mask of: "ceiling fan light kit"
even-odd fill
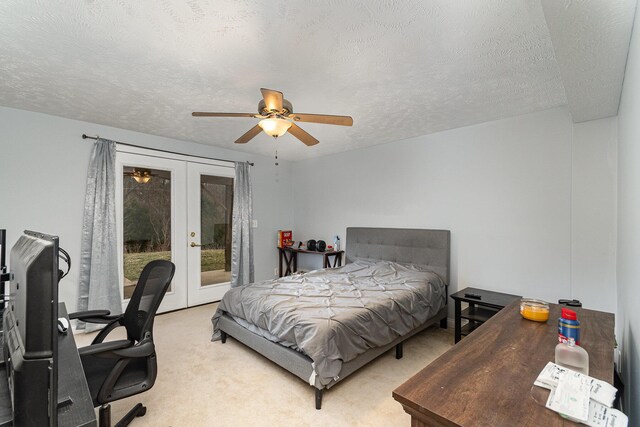
[[[134,169],[132,172],[126,173],[124,174],[130,176],[138,183],[143,184],[144,184],[148,183],[151,179],[153,175],[149,170],[143,169],[142,170],[138,169]]]
[[[270,118],[261,120],[258,124],[266,134],[275,138],[279,137],[286,133],[288,129],[292,126],[292,123],[287,120],[280,118]]]
[[[287,100],[283,98],[283,92],[262,88],[261,92],[263,96],[258,105],[258,114],[242,113],[193,112],[191,116],[198,117],[247,117],[260,118],[260,122],[235,141],[240,144],[246,143],[259,134],[261,130],[270,136],[276,138],[284,135],[287,131],[309,147],[320,142],[293,122],[305,122],[346,126],[353,126],[353,119],[349,116],[322,115],[301,113],[294,114],[292,104]]]

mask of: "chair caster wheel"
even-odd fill
[[[141,417],[145,415],[147,410],[147,408],[143,406],[138,412],[136,416],[139,417]]]

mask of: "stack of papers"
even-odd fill
[[[551,390],[546,407],[559,413],[565,417],[592,427],[626,427],[629,419],[621,412],[611,407],[615,398],[617,389],[611,385],[605,382],[549,362],[539,375],[534,384],[541,387]]]

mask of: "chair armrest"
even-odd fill
[[[122,358],[145,358],[150,356],[154,354],[155,350],[155,346],[152,340],[143,340],[136,345],[126,348],[113,351],[113,355],[114,354]]]
[[[116,341],[111,341],[95,344],[78,349],[80,356],[85,356],[90,355],[97,356],[101,356],[106,353],[110,353],[116,350],[127,348],[132,346],[131,341],[127,340],[114,340]]]
[[[70,320],[71,319],[80,319],[84,317],[100,317],[110,315],[110,311],[108,310],[88,310],[86,311],[76,312],[68,314]]]
[[[118,340],[89,345],[78,350],[81,356],[85,356],[89,355],[97,357],[122,359],[143,358],[151,356],[155,350],[155,346],[151,340],[146,341],[144,340],[133,346],[129,340]]]
[[[110,315],[110,310],[90,310],[88,311],[77,312],[69,314],[69,319],[71,320],[76,319],[84,322],[102,324],[107,324],[121,317],[123,315]]]

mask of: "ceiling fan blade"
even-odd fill
[[[267,110],[274,110],[280,112],[283,108],[283,93],[278,91],[262,88],[261,87],[261,92],[263,96],[266,106]]]
[[[248,113],[230,113],[208,112],[194,112],[193,111],[192,116],[197,117],[254,117],[255,115],[256,114]]]
[[[289,134],[290,133],[301,141],[307,146],[311,146],[315,145],[319,143],[319,141],[294,123],[293,122],[288,130]]]
[[[256,125],[253,127],[239,138],[235,141],[235,143],[240,144],[242,144],[246,143],[259,134],[262,130],[258,125]]]
[[[290,115],[295,121],[317,123],[334,125],[347,126],[353,126],[353,121],[352,117],[348,116],[326,115],[312,114],[300,113],[297,113]]]

